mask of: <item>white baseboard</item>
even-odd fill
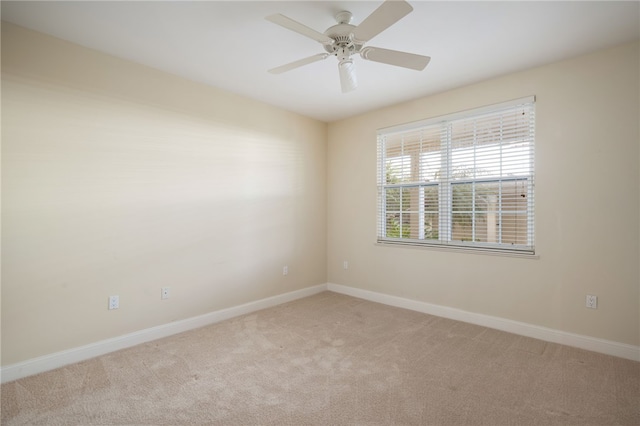
[[[78,362],[116,351],[218,322],[316,294],[326,290],[384,304],[483,326],[533,338],[580,348],[636,361],[640,361],[640,347],[566,332],[496,317],[474,313],[452,308],[331,283],[327,283],[267,298],[237,306],[166,324],[64,351],[58,352],[0,368],[0,382],[4,383]]]
[[[474,324],[524,336],[619,357],[636,361],[640,361],[640,347],[592,337],[562,331],[501,318],[461,310],[449,307],[432,304],[337,284],[327,283],[327,290],[375,302]]]
[[[78,362],[154,340],[201,327],[232,318],[316,294],[328,289],[326,284],[322,284],[267,298],[237,306],[174,322],[150,328],[75,348],[51,354],[0,368],[0,382],[4,383]]]

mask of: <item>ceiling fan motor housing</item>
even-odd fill
[[[354,53],[358,53],[363,44],[355,44],[353,41],[352,33],[356,26],[348,23],[351,21],[352,13],[345,11],[336,14],[336,19],[339,23],[327,29],[323,34],[336,41],[330,45],[324,45],[325,50],[330,54],[334,54],[341,60],[346,59]]]

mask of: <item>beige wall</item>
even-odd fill
[[[326,124],[20,28],[2,22],[2,365],[6,365],[116,336],[326,282]],[[120,295],[120,310],[107,311],[108,295]],[[161,302],[160,288],[170,286],[171,298]],[[289,276],[282,276],[282,265],[289,265]]]
[[[307,118],[3,23],[2,28],[2,366],[327,281],[633,345],[640,344],[640,185],[638,43],[507,76],[344,120],[328,125]],[[527,96],[537,96],[537,135],[536,238],[539,260],[437,251],[376,246],[375,129]],[[114,312],[106,309],[108,295],[119,294],[122,308]],[[586,293],[599,295],[598,310],[583,307]],[[160,301],[160,287],[171,286],[171,299]],[[280,268],[289,264],[290,274],[283,278]],[[342,270],[342,260],[349,260],[349,270]]]
[[[532,324],[632,345],[640,344],[639,205],[639,45],[634,43],[469,86],[379,110],[330,124],[328,143],[328,281],[335,283]],[[529,96],[536,95],[536,243],[538,260],[374,245],[376,238],[376,129]],[[596,294],[599,298],[597,311],[585,308],[585,294]],[[349,260],[349,270],[342,269],[343,260]]]

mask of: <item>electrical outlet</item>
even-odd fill
[[[113,296],[109,296],[109,301],[108,308],[109,310],[118,309],[119,307],[119,296],[117,295]]]
[[[284,266],[282,272],[284,276],[288,275],[288,266]]]
[[[169,297],[169,287],[163,287],[161,290],[161,299],[168,299]]]
[[[586,307],[589,308],[593,309],[597,309],[597,296],[593,295],[586,295]]]
[[[348,261],[345,260],[343,263],[343,269],[347,270],[349,266]]]

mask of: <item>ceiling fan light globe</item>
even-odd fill
[[[345,93],[349,92],[353,90],[357,87],[357,80],[355,70],[355,66],[352,59],[349,59],[341,61],[338,63],[340,78],[342,92]]]

